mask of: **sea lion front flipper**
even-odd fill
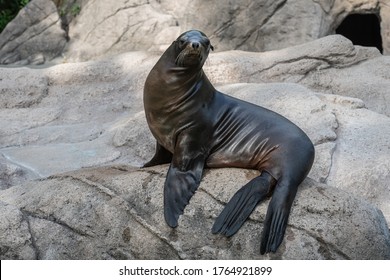
[[[155,154],[151,160],[143,165],[143,167],[149,167],[162,164],[169,163],[171,162],[172,158],[172,153],[167,150],[161,145],[157,142],[156,143],[156,147]]]
[[[168,171],[164,187],[164,213],[165,219],[168,225],[173,228],[177,226],[179,217],[183,212],[185,207],[197,189],[200,183],[207,153],[202,150],[202,144],[198,137],[196,137],[188,132],[183,134],[178,139],[175,148],[171,164]],[[198,131],[196,135],[200,135]]]
[[[297,184],[284,184],[283,180],[276,185],[276,186],[271,200],[269,204],[264,224],[260,249],[260,253],[263,254],[271,252],[275,252],[280,245],[283,239],[287,225],[288,219],[290,212],[297,190]]]
[[[238,231],[257,205],[269,195],[272,191],[272,189],[276,181],[271,175],[264,171],[261,175],[253,179],[245,185],[238,191],[235,194],[227,204],[216,220],[212,228],[212,233],[220,233],[228,237],[233,235]]]
[[[188,204],[190,199],[193,195],[197,189],[200,183],[201,175],[201,171],[180,171],[175,167],[171,165],[169,169],[165,183],[164,190],[164,213],[165,219],[168,225],[173,228],[178,225],[178,219],[181,214],[183,214],[184,209]]]

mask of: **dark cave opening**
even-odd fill
[[[352,41],[354,45],[358,45],[365,46],[374,47],[378,48],[381,53],[383,53],[382,41],[380,27],[380,21],[379,17],[375,14],[352,14],[347,16],[344,20],[339,26],[336,30],[336,33],[344,36]]]

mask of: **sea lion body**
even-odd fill
[[[259,202],[273,194],[264,227],[261,253],[275,251],[282,241],[292,203],[299,185],[310,170],[314,157],[314,147],[310,140],[302,130],[281,115],[259,106],[225,95],[214,88],[203,71],[202,67],[212,47],[206,35],[199,31],[192,30],[182,34],[165,52],[148,75],[144,90],[144,104],[147,121],[150,129],[157,141],[156,154],[145,166],[149,166],[171,162],[164,188],[164,215],[169,226],[176,227],[178,219],[199,185],[204,167],[235,167],[260,170],[261,175],[252,180],[235,194],[217,219],[213,227],[213,232],[230,236],[238,230]]]

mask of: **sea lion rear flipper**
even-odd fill
[[[234,235],[238,231],[257,205],[269,195],[275,182],[272,176],[265,172],[264,171],[261,175],[253,179],[245,185],[238,191],[235,194],[227,204],[216,220],[212,228],[212,233],[220,233],[228,237]]]
[[[171,162],[172,158],[172,153],[167,150],[161,145],[157,142],[156,143],[156,147],[155,154],[151,160],[143,165],[143,167],[149,167],[153,166],[167,163]]]
[[[260,253],[263,254],[271,252],[275,252],[280,245],[283,239],[287,225],[288,219],[295,195],[297,190],[297,186],[287,185],[289,184],[284,185],[283,182],[277,184],[274,191],[273,195],[268,208],[264,224],[260,249]]]

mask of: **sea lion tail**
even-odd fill
[[[274,178],[265,171],[261,175],[253,179],[245,185],[238,191],[235,194],[227,204],[216,220],[212,228],[212,234],[220,233],[228,237],[233,235],[238,231],[257,205],[268,196],[271,194],[273,185],[275,184]]]

